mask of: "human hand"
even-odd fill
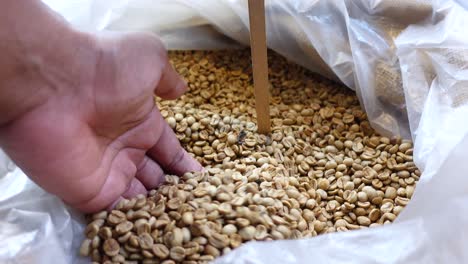
[[[74,32],[68,40],[73,40],[73,47],[68,46],[69,52],[58,52],[51,61],[60,62],[52,68],[46,60],[40,61],[25,74],[11,77],[10,83],[21,83],[31,91],[24,102],[34,101],[23,114],[13,115],[14,119],[0,126],[0,144],[15,162],[30,178],[47,191],[58,196],[68,204],[85,212],[93,212],[113,206],[120,199],[142,194],[162,183],[165,173],[181,174],[187,171],[201,170],[202,166],[185,151],[155,105],[154,94],[164,99],[176,99],[188,88],[169,63],[164,47],[155,36],[141,33],[117,34],[95,36]]]

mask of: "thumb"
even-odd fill
[[[185,82],[175,70],[169,62],[166,55],[165,61],[165,65],[163,69],[161,78],[155,89],[154,93],[158,96],[164,99],[175,99],[181,96],[188,88]]]
[[[130,71],[135,72],[135,76],[152,76],[147,83],[141,84],[153,90],[154,94],[164,99],[175,99],[181,96],[188,88],[185,82],[175,70],[169,62],[167,51],[160,39],[154,34],[141,32],[123,33],[106,32],[100,36],[101,41],[108,42],[112,48],[113,51],[119,59],[119,67]],[[124,85],[134,86],[136,83],[129,83]],[[137,62],[137,65],[130,62]]]

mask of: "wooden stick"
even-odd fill
[[[271,126],[269,107],[270,95],[269,91],[268,74],[267,49],[266,40],[265,17],[265,11],[264,0],[248,0],[249,10],[250,35],[251,53],[252,60],[253,80],[255,100],[256,104],[257,119],[258,133],[267,134],[270,132]]]

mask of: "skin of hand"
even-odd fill
[[[202,170],[202,166],[182,148],[174,133],[162,117],[154,101],[155,95],[165,99],[176,99],[188,88],[169,63],[166,50],[155,36],[145,33],[118,33],[96,35],[75,31],[39,1],[31,0],[20,1],[6,0],[5,12],[22,13],[26,18],[35,17],[35,23],[28,21],[22,24],[21,18],[0,14],[0,32],[4,28],[7,33],[0,33],[0,48],[4,51],[0,56],[0,145],[18,166],[35,182],[47,191],[58,196],[66,203],[84,212],[94,212],[114,206],[121,199],[143,194],[162,183],[166,172],[179,175],[187,171]]]

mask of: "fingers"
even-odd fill
[[[147,191],[145,187],[140,181],[140,180],[136,178],[132,178],[129,183],[128,186],[127,190],[120,196],[116,199],[109,205],[107,206],[106,210],[111,211],[109,210],[113,210],[122,199],[129,199],[134,197],[140,194],[146,195]]]
[[[136,177],[146,188],[148,190],[154,189],[164,182],[164,173],[160,166],[155,162],[147,156],[145,156],[145,157],[137,171]]]
[[[185,82],[175,70],[170,63],[166,55],[164,59],[165,63],[162,73],[160,81],[155,89],[155,94],[160,97],[164,99],[169,99],[167,100],[175,99],[181,96],[188,88]]]
[[[131,198],[137,196],[138,194],[142,194],[146,195],[147,193],[147,191],[145,187],[140,181],[140,180],[136,178],[132,178],[128,186],[128,189],[121,195],[125,198]]]
[[[157,143],[146,153],[163,168],[166,173],[181,175],[189,171],[201,171],[202,167],[199,162],[190,156],[182,147],[177,137],[158,111],[154,111],[159,120],[160,128],[157,141]]]
[[[121,158],[123,156],[118,156],[115,161],[120,165],[109,172],[109,175],[98,193],[90,200],[76,204],[69,204],[86,213],[95,212],[104,208],[109,208],[116,204],[120,197],[129,198],[141,194],[146,194],[147,190],[139,180],[133,177],[137,171],[136,167],[130,163],[126,162],[126,160]]]

